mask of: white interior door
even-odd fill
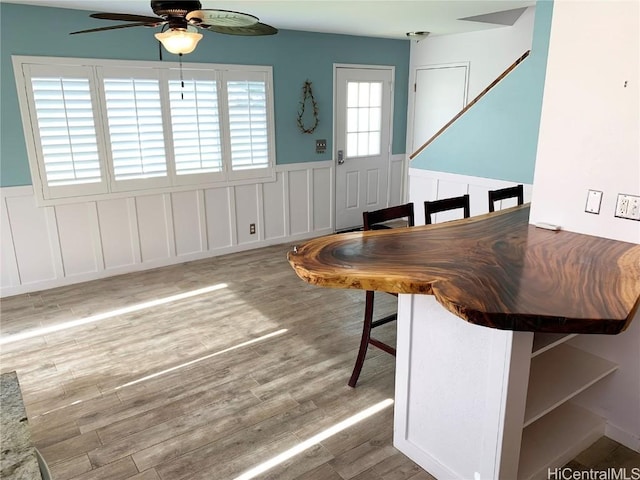
[[[388,183],[391,142],[392,84],[394,73],[393,68],[359,68],[335,67],[335,141],[336,177],[335,181],[336,211],[336,231],[344,230],[362,226],[362,212],[388,207]]]
[[[468,66],[464,64],[452,64],[450,65],[423,67],[416,70],[415,85],[414,115],[411,153],[415,152],[449,121],[465,107],[467,98],[467,82]]]

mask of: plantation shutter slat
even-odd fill
[[[267,104],[266,81],[242,80],[228,80],[227,85],[229,128],[231,151],[231,170],[247,170],[269,167],[268,131],[267,126]]]
[[[194,186],[214,187],[276,180],[272,69],[268,66],[193,64],[182,66],[173,63],[14,56],[18,93],[34,189],[38,200],[44,205],[55,205],[70,198],[113,198],[145,192],[161,192],[182,190]]]
[[[216,81],[196,79],[188,80],[184,79],[184,88],[179,80],[170,80],[168,85],[171,107],[171,118],[172,124],[175,166],[177,175],[221,172],[223,168],[220,123]]]
[[[116,181],[167,176],[167,169],[159,83],[158,79],[124,78],[104,78],[104,86],[114,177]]]
[[[38,131],[47,186],[50,187],[102,182],[102,178],[89,78],[66,78],[62,76],[43,77],[35,76],[30,79],[38,127]]]

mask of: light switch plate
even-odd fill
[[[602,198],[603,192],[595,190],[590,190],[589,189],[585,208],[585,212],[595,214],[600,214],[600,209]]]
[[[325,153],[327,146],[327,140],[325,139],[317,139],[316,142],[316,153]]]

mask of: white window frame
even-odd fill
[[[225,71],[221,82],[223,90],[223,100],[226,105],[227,99],[227,81],[240,81],[244,80],[255,81],[265,81],[267,85],[267,122],[269,122],[269,111],[274,112],[269,107],[269,83],[264,72],[246,71]],[[227,151],[229,151],[229,179],[252,178],[259,178],[265,175],[267,169],[263,168],[247,170],[233,170],[231,162],[230,143],[230,138],[227,134]],[[275,157],[274,142],[269,142],[269,158]],[[227,115],[229,111],[228,108],[224,108],[223,114]],[[269,126],[266,127],[269,131]]]
[[[69,197],[108,193],[108,180],[104,163],[100,162],[101,182],[72,185],[49,186],[47,181],[44,160],[44,156],[41,143],[37,138],[34,130],[38,128],[38,122],[34,108],[35,102],[32,88],[18,90],[24,94],[24,103],[20,102],[25,137],[33,184],[41,198],[55,199]],[[59,65],[58,69],[63,71],[68,78],[87,78],[89,82],[94,112],[93,118],[99,154],[105,159],[104,140],[101,136],[101,131],[97,126],[100,121],[96,104],[97,93],[95,76],[93,71],[85,66],[79,65]],[[35,64],[24,64],[24,70],[29,78],[48,75],[49,67]],[[25,115],[23,109],[26,105],[29,113]],[[33,112],[33,119],[30,113]]]
[[[104,127],[105,149],[107,153],[106,162],[110,176],[110,191],[115,192],[121,192],[162,188],[171,186],[171,168],[173,156],[169,154],[168,144],[170,140],[170,132],[167,128],[165,119],[167,110],[163,100],[165,96],[164,87],[159,70],[152,68],[143,68],[109,67],[99,66],[97,70],[98,83],[102,86],[105,78],[119,78],[150,79],[157,80],[159,85],[159,93],[162,111],[163,121],[165,159],[167,175],[142,179],[116,180],[111,146],[109,126],[106,105],[105,89],[99,87],[99,92],[102,117],[100,122]]]
[[[132,196],[139,194],[160,193],[210,187],[271,182],[275,181],[275,129],[273,87],[273,70],[271,66],[250,65],[202,64],[193,63],[183,64],[183,75],[184,79],[199,78],[216,81],[222,146],[222,172],[212,172],[177,175],[175,167],[168,81],[180,78],[179,64],[174,62],[137,61],[25,56],[12,56],[13,65],[32,181],[37,203],[42,206]],[[31,85],[31,75],[34,71],[58,74],[61,69],[85,72],[89,78],[94,109],[94,118],[102,178],[100,182],[65,186],[48,186],[40,144]],[[160,85],[167,177],[114,181],[110,141],[102,78],[112,76],[112,73],[121,73],[131,77],[158,78]],[[228,79],[264,80],[266,85],[268,149],[268,167],[233,171],[231,163],[227,110],[226,83]]]
[[[221,78],[222,72],[214,70],[196,70],[183,65],[183,70],[182,75],[185,80],[189,79],[215,81],[217,87],[218,113],[221,123],[220,127],[221,131],[221,145],[223,153],[222,168],[221,172],[214,172],[178,175],[173,167],[172,171],[175,185],[194,185],[213,184],[223,182],[227,179],[225,170],[226,164],[224,160],[225,151],[224,149],[225,127],[222,121],[222,114],[225,107],[221,98]],[[168,81],[173,80],[180,80],[180,73],[179,69],[172,68],[162,71],[165,85],[168,89]],[[167,148],[174,152],[173,135],[173,129],[170,112],[167,111],[168,117],[165,123],[168,127],[171,133],[167,137]],[[171,156],[172,160],[176,157],[172,152]],[[168,99],[166,104],[170,104],[170,99]]]

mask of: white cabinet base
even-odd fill
[[[617,364],[565,344],[572,336],[541,335],[534,341],[534,333],[499,330],[473,325],[446,311],[431,295],[399,295],[396,373],[396,399],[394,425],[394,445],[437,479],[522,480],[547,478],[548,470],[562,466],[604,434],[606,420],[570,402],[579,393],[617,370]]]
[[[430,295],[399,295],[399,306],[396,369],[396,396],[394,445],[437,478],[481,479],[516,478],[533,334],[492,329],[470,324],[447,311]]]

